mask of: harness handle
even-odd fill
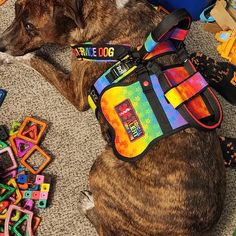
[[[192,19],[188,12],[184,9],[178,9],[166,17],[149,35],[146,41],[143,46],[139,51],[141,58],[144,58],[148,53],[152,52],[159,42],[172,38],[173,39],[180,43],[181,42],[186,38],[192,22]]]

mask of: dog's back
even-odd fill
[[[96,227],[100,235],[111,236],[201,235],[209,232],[221,214],[225,190],[225,170],[219,143],[216,132],[201,132],[194,129],[189,129],[180,132],[159,142],[140,160],[134,163],[126,163],[119,160],[114,155],[110,146],[105,151],[95,162],[90,173],[90,184],[95,206],[94,210],[99,223]],[[18,1],[18,11],[20,15],[16,19],[23,22],[31,18],[30,24],[23,24],[15,22],[6,32],[0,43],[0,49],[10,52],[14,55],[22,55],[27,52],[41,46],[46,42],[56,42],[62,45],[69,43],[91,41],[95,43],[110,42],[121,44],[131,44],[134,48],[143,44],[148,34],[161,20],[160,15],[143,0],[118,1],[110,0],[85,1],[77,0],[64,1],[28,0]],[[87,94],[92,84],[108,65],[101,65],[88,62],[73,62],[72,68],[73,70],[69,77],[53,68],[40,58],[33,58],[29,63],[38,71],[80,110],[87,107]],[[86,25],[84,29],[73,30],[76,26],[73,19],[63,15],[64,9],[63,2],[80,9],[81,19],[76,20],[79,25]],[[160,63],[170,64],[176,59],[168,56]],[[100,120],[104,134],[107,126]],[[27,11],[27,19],[21,19],[25,17]],[[71,41],[69,35],[74,36]],[[30,14],[36,14],[32,18]],[[53,21],[50,15],[54,15]],[[54,4],[60,2],[59,6]]]
[[[224,201],[225,187],[225,176],[220,147],[215,133],[207,133],[194,130],[183,131],[159,142],[144,158],[132,164],[123,162],[116,159],[111,149],[109,149],[97,159],[90,173],[90,186],[93,194],[95,205],[95,209],[101,221],[101,230],[105,232],[103,235],[147,235],[151,236],[162,235],[204,235],[204,233],[208,233],[220,217]]]

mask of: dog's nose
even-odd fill
[[[6,52],[6,48],[4,44],[2,39],[0,37],[0,52]]]

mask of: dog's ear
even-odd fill
[[[83,4],[84,0],[72,0],[70,1],[66,0],[64,1],[65,7],[65,15],[71,18],[76,24],[79,28],[84,29],[85,27],[83,15]]]
[[[15,2],[15,16],[19,16],[19,15],[22,11],[25,5],[25,1],[23,0],[19,0]]]

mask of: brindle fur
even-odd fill
[[[96,160],[90,172],[90,188],[93,195],[95,207],[86,212],[100,235],[109,236],[127,236],[186,235],[205,235],[209,234],[221,215],[225,193],[225,169],[219,142],[215,132],[205,132],[191,128],[164,139],[159,142],[140,160],[133,163],[127,163],[119,160],[115,157],[109,144],[101,155]],[[130,43],[134,48],[144,43],[147,35],[161,20],[161,15],[154,10],[143,0],[131,0],[122,8],[117,9],[116,0],[64,0],[17,0],[16,5],[16,18],[10,27],[4,32],[0,41],[0,50],[16,56],[23,55],[47,43],[56,43],[62,46],[80,42],[91,41],[95,43],[111,42],[116,43]],[[109,65],[104,63],[79,62],[73,58],[72,63],[72,69],[69,75],[64,73],[42,58],[35,56],[28,62],[64,95],[77,109],[82,111],[88,109],[87,96],[90,87],[96,79]],[[162,62],[167,64],[177,59],[168,56]],[[106,124],[100,119],[102,131],[105,137]],[[30,28],[26,23],[31,23]]]

